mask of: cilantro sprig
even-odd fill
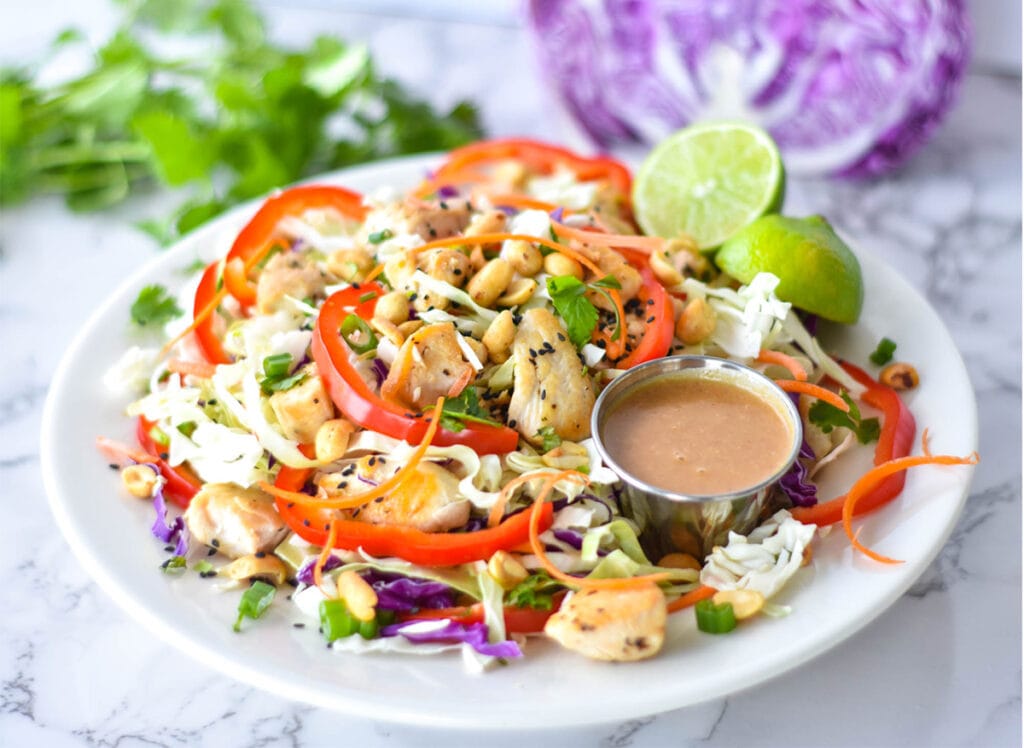
[[[44,65],[7,67],[0,71],[0,206],[43,193],[59,193],[74,210],[98,210],[118,204],[143,185],[189,188],[171,220],[146,220],[138,226],[165,244],[236,203],[312,174],[397,154],[450,149],[482,134],[475,107],[462,101],[446,112],[437,112],[393,80],[379,75],[366,47],[329,36],[318,37],[305,49],[289,49],[269,40],[263,17],[248,0],[117,0],[123,14],[119,29],[95,52],[91,66],[79,76],[51,84]],[[51,55],[89,42],[85,34],[70,29],[53,40]],[[184,57],[168,55],[186,39],[199,51]]]
[[[816,425],[825,433],[829,433],[835,428],[839,427],[851,429],[860,443],[865,444],[878,440],[880,433],[880,426],[878,418],[862,418],[859,408],[847,392],[842,392],[841,397],[849,406],[849,412],[845,413],[838,408],[824,401],[818,401],[811,406],[808,411],[808,416],[811,422]]]
[[[547,289],[556,310],[565,322],[569,338],[578,349],[589,342],[599,319],[599,314],[596,307],[585,295],[588,290],[598,291],[611,300],[607,289],[622,289],[619,283],[611,274],[589,284],[584,283],[572,275],[548,277],[547,282]],[[622,320],[617,319],[615,330],[611,340],[617,340],[621,334]]]
[[[489,412],[481,405],[477,391],[475,387],[467,387],[458,397],[447,398],[443,405],[440,426],[455,433],[463,430],[466,422],[472,422],[498,426],[502,425],[491,417]]]
[[[527,607],[542,610],[551,610],[553,606],[553,597],[559,590],[563,589],[562,585],[543,572],[539,572],[531,575],[509,591],[506,596],[507,605],[523,608]]]
[[[154,284],[143,288],[132,305],[130,311],[132,321],[139,326],[161,325],[180,316],[184,313],[175,300],[162,285]]]

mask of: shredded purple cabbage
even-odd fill
[[[371,569],[360,573],[377,593],[379,608],[398,611],[409,611],[420,609],[453,607],[455,603],[455,592],[447,585],[440,582],[403,576]]]
[[[554,210],[550,212],[550,216],[552,221],[560,223],[563,221],[564,209],[561,205]]]
[[[309,585],[314,584],[315,580],[313,571],[317,560],[315,557],[309,559],[301,566],[296,575],[296,581]],[[343,562],[337,557],[329,554],[323,568],[323,572],[325,573],[342,565]]]
[[[376,383],[378,387],[382,385],[389,373],[389,367],[379,358],[374,358],[372,362],[372,368],[376,379]]]
[[[504,641],[492,644],[487,641],[488,630],[486,624],[480,623],[462,624],[450,621],[414,621],[394,624],[384,627],[379,631],[382,637],[402,636],[410,642],[419,643],[467,643],[477,652],[484,655],[506,658],[522,658],[522,652],[514,641]]]
[[[357,478],[362,482],[371,486],[375,487],[379,486],[379,482],[373,480],[362,476],[357,474]]]
[[[795,506],[813,506],[818,502],[816,485],[807,478],[808,472],[800,458],[813,458],[814,454],[807,442],[803,440],[799,454],[799,457],[784,476],[780,480],[779,485]]]
[[[567,529],[556,529],[552,531],[556,539],[571,546],[576,550],[582,550],[583,536],[576,531]]]
[[[158,482],[154,491],[153,504],[156,515],[151,530],[152,534],[164,543],[177,542],[173,553],[178,556],[184,556],[188,550],[188,532],[182,516],[175,517],[172,523],[168,524],[167,519],[168,510],[164,496],[162,482]],[[158,467],[151,463],[143,463],[159,476],[160,472]]]
[[[438,197],[443,198],[441,199],[454,197],[459,194],[457,189],[453,186],[449,185],[443,185],[437,189],[437,193]]]

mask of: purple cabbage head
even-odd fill
[[[683,125],[702,119],[747,118],[767,128],[777,141],[792,173],[867,176],[882,174],[901,164],[926,141],[952,105],[969,58],[970,25],[965,0],[693,0],[597,0],[588,3],[530,0],[527,10],[541,64],[562,102],[597,146],[634,142],[655,143]]]
[[[398,623],[383,627],[379,632],[382,637],[401,635],[409,641],[416,643],[467,643],[480,654],[505,658],[515,658],[522,657],[522,652],[514,641],[504,641],[492,644],[487,641],[488,628],[484,623],[461,624],[454,621],[443,620],[417,621]]]

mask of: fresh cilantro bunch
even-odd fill
[[[97,210],[117,204],[143,183],[190,188],[189,197],[168,222],[149,221],[140,227],[167,243],[232,205],[311,174],[392,155],[451,148],[481,135],[476,109],[464,102],[441,114],[375,70],[366,47],[326,36],[317,38],[307,50],[287,50],[269,41],[262,16],[245,0],[118,0],[126,15],[120,29],[96,52],[94,66],[81,76],[55,85],[42,85],[31,66],[0,69],[0,204],[10,204],[41,193],[62,193],[73,210]],[[57,36],[52,50],[85,42],[81,33],[71,29]],[[161,52],[178,41],[199,52],[176,58]]]

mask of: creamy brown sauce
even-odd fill
[[[733,492],[754,486],[771,477],[789,456],[793,438],[792,427],[781,413],[760,395],[725,379],[681,372],[658,377],[639,385],[616,403],[603,422],[602,440],[609,455],[624,471],[653,486],[688,495],[707,495]]]

